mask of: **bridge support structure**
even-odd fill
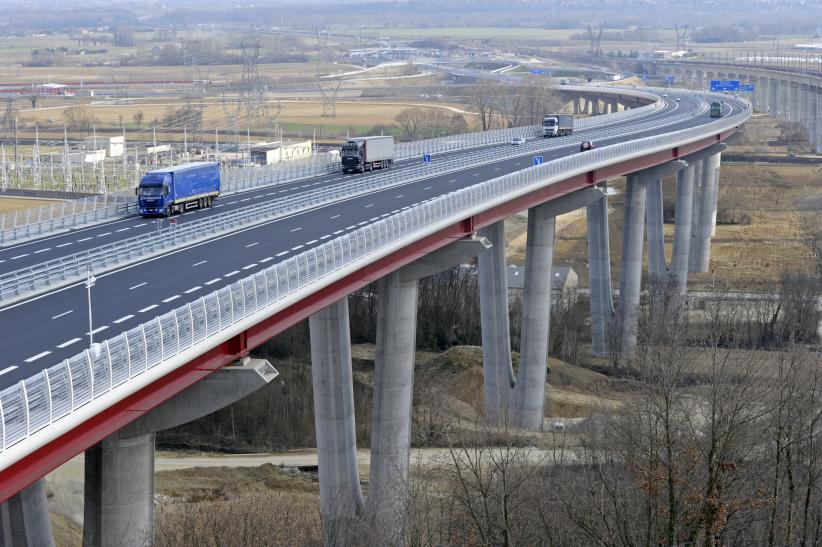
[[[278,374],[267,361],[246,359],[215,372],[86,451],[85,458],[85,496],[83,542],[84,547],[125,547],[150,545],[153,541],[154,443],[156,432],[183,424],[216,411],[242,398],[271,381]]]
[[[592,353],[597,356],[606,356],[608,351],[608,336],[611,331],[615,312],[613,303],[610,261],[610,252],[607,195],[603,194],[601,198],[586,207],[590,302],[592,345]]]
[[[40,479],[0,505],[0,547],[51,547],[55,545],[52,532],[45,486],[45,479]]]

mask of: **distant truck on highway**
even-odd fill
[[[569,135],[573,133],[573,127],[574,117],[571,115],[556,114],[546,115],[542,123],[542,131],[543,137],[556,137]]]
[[[714,118],[722,118],[722,103],[718,101],[713,101],[710,106],[710,117]]]
[[[394,136],[370,136],[350,139],[342,145],[340,154],[343,173],[362,172],[380,168],[388,168],[393,164],[394,154]]]
[[[209,207],[213,201],[220,193],[221,185],[219,164],[215,162],[194,162],[181,165],[148,171],[141,179],[136,191],[139,211],[142,216],[170,216],[175,212],[179,212],[196,207],[201,208]]]

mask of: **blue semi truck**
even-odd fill
[[[169,216],[173,213],[196,207],[201,208],[209,207],[213,201],[220,193],[220,171],[219,164],[215,162],[194,162],[181,165],[148,171],[142,178],[136,191],[139,211],[142,216]]]

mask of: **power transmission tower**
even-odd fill
[[[603,25],[604,24],[600,23],[595,31],[589,24],[587,27],[590,42],[589,53],[592,56],[601,56],[603,53],[601,47],[601,40],[603,32]]]
[[[679,24],[675,25],[676,37],[677,41],[676,46],[678,50],[682,50],[686,49],[687,45],[687,36],[689,27],[685,24],[681,29]]]
[[[261,118],[265,121],[268,134],[271,133],[273,123],[268,111],[267,105],[264,98],[266,87],[258,67],[261,56],[261,46],[258,38],[253,38],[242,41],[240,45],[243,61],[243,73],[240,88],[240,94],[241,104],[245,106],[248,118]]]
[[[336,102],[337,94],[341,84],[341,80],[328,78],[324,77],[322,68],[328,61],[328,53],[327,44],[329,35],[328,31],[324,30],[316,29],[317,48],[316,55],[316,83],[323,102],[323,117],[336,117]]]

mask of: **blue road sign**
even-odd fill
[[[674,83],[675,81],[675,77],[672,75],[667,75],[665,78],[665,83],[670,84]]]
[[[715,92],[730,91],[740,91],[740,84],[739,80],[710,80],[711,87],[711,91]]]
[[[755,90],[755,84],[740,84],[739,89],[739,91],[746,92],[754,92]]]
[[[534,156],[533,159],[533,165],[535,166],[543,164],[544,160],[544,157],[541,155],[537,156]]]
[[[536,75],[542,75],[551,76],[551,71],[549,70],[542,69],[538,68],[530,69],[530,73]]]
[[[423,163],[431,163],[431,155],[429,154],[424,154],[423,157]]]

